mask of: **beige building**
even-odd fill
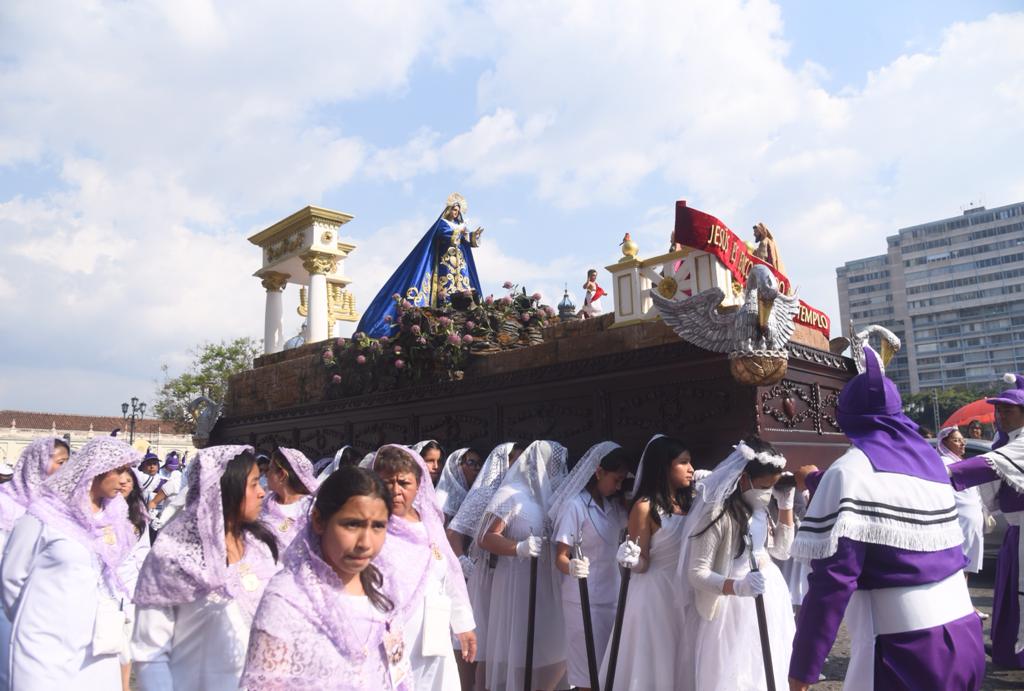
[[[112,430],[120,428],[119,437],[128,440],[128,426],[122,418],[110,416],[94,416],[7,410],[0,410],[0,462],[15,463],[24,448],[33,440],[42,436],[70,437],[72,450],[77,450],[94,436],[107,436]],[[193,447],[191,434],[186,431],[178,430],[170,423],[159,420],[136,420],[135,433],[136,446],[143,449],[147,446],[163,459],[173,449],[181,454],[187,451],[192,458],[197,450]]]

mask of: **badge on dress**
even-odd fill
[[[246,564],[239,564],[239,569],[241,573],[240,581],[243,588],[248,592],[255,592],[260,586],[260,580],[258,576],[250,571],[250,567]]]
[[[288,517],[278,526],[278,530],[283,533],[288,533],[294,523],[294,519],[289,517]]]
[[[383,643],[388,663],[389,673],[394,687],[398,688],[405,679],[411,672],[411,663],[404,654],[404,639],[401,628],[389,621],[383,636]]]
[[[109,545],[113,545],[117,542],[115,534],[111,526],[107,526],[103,528],[103,535],[102,539],[105,544]]]
[[[442,554],[439,548],[436,543],[431,543],[430,547],[433,555],[434,559],[440,561],[442,558]]]

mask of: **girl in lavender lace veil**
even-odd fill
[[[510,469],[485,510],[478,534],[479,546],[499,556],[493,579],[492,593],[487,622],[487,642],[486,687],[492,691],[510,691],[523,688],[530,579],[530,558],[539,557],[532,680],[534,689],[566,688],[566,644],[556,571],[553,567],[554,553],[549,539],[552,525],[548,516],[554,492],[566,477],[567,449],[554,441],[534,441],[523,453],[519,460]]]
[[[242,685],[246,688],[273,691],[301,688],[305,691],[334,690],[339,691],[413,689],[395,604],[394,584],[371,563],[383,547],[392,510],[391,496],[379,478],[368,470],[343,466],[326,479],[318,492],[311,520],[304,526],[284,557],[284,569],[270,581],[254,619]]]
[[[130,446],[109,436],[91,440],[43,484],[8,538],[1,573],[4,607],[13,624],[10,648],[10,679],[11,689],[116,688],[120,683],[119,653],[124,619],[116,598],[124,589],[116,569],[134,543],[134,531],[127,517],[128,508],[120,492],[123,477],[142,456]]]
[[[260,520],[273,532],[278,543],[279,550],[283,553],[303,527],[308,517],[313,498],[320,483],[316,478],[312,464],[307,457],[298,450],[282,447],[273,451],[267,474],[267,482],[270,492],[265,499]]]
[[[277,546],[273,534],[258,520],[264,493],[259,483],[259,469],[251,446],[218,446],[201,450],[190,472],[186,506],[163,528],[140,572],[135,592],[136,624],[131,645],[138,687],[143,691],[174,689],[237,690],[244,663],[250,626],[262,593],[277,568]]]
[[[476,650],[475,625],[461,567],[447,540],[441,513],[427,468],[419,454],[409,448],[396,445],[386,445],[377,451],[372,467],[392,493],[393,515],[388,525],[388,538],[384,548],[375,561],[386,579],[391,579],[395,585],[397,612],[405,630],[405,640],[416,690],[460,690],[460,679],[451,639],[452,631],[458,637],[463,660],[473,661]]]
[[[51,475],[65,463],[69,456],[69,447],[63,439],[52,437],[43,437],[33,441],[24,449],[15,465],[11,480],[0,486],[0,551],[2,551],[7,539],[17,520],[22,516],[33,497],[37,495],[44,480]],[[0,690],[9,688],[8,674],[9,646],[11,631],[11,623],[4,611],[0,607]]]

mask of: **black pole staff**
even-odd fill
[[[608,668],[606,674],[605,691],[613,691],[615,674],[623,624],[624,612],[628,591],[631,569],[624,569],[620,583],[615,620],[610,644]]]
[[[536,603],[539,558],[535,556],[531,558],[528,621],[523,691],[532,691],[532,683],[533,661],[535,629]]]
[[[590,607],[588,583],[587,577],[578,579],[585,640],[588,659],[588,665],[591,687],[595,691],[600,691],[599,684],[599,677]],[[582,542],[582,537],[574,547],[574,558],[583,559]]]
[[[756,595],[754,599],[758,622],[763,661],[765,670],[768,691],[776,691],[775,679],[773,667],[764,601],[763,595]],[[758,572],[759,570],[753,548],[753,539],[748,530],[745,540],[749,554],[751,572]]]

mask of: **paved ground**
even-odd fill
[[[812,687],[814,691],[839,691],[842,687],[842,681],[848,663],[850,646],[849,639],[844,626],[841,630],[824,670],[826,680]],[[993,579],[996,553],[999,544],[987,545],[984,570],[979,574],[971,578],[971,594],[975,605],[984,612],[991,613]],[[987,660],[986,678],[983,687],[985,691],[1012,689],[1024,689],[1024,670],[1001,670],[993,667],[990,660]],[[985,644],[989,645],[989,620],[985,625]]]

